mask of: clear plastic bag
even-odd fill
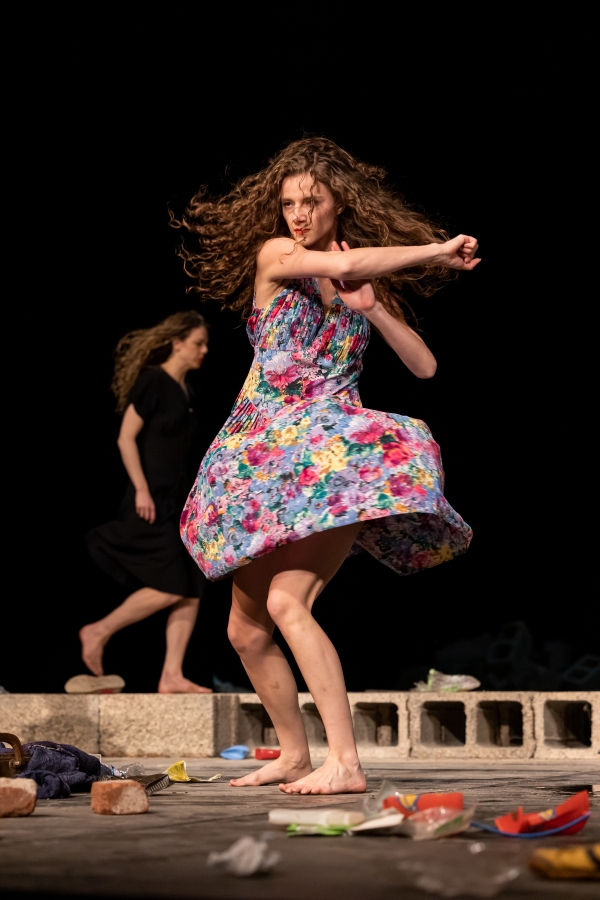
[[[270,850],[266,841],[256,839],[250,836],[243,836],[223,852],[211,852],[207,859],[207,866],[219,868],[238,877],[246,877],[258,874],[270,873],[281,858],[280,852]]]
[[[415,687],[410,690],[417,692],[454,692],[475,690],[481,685],[480,681],[472,676],[466,675],[446,675],[434,669],[430,669],[428,675],[427,682],[420,681],[415,683]]]
[[[504,845],[501,850],[487,846],[483,842],[467,841],[453,841],[439,844],[434,855],[430,852],[419,852],[421,848],[413,847],[409,855],[399,863],[400,877],[404,886],[417,888],[436,897],[450,898],[457,897],[493,898],[501,892],[505,886],[516,879],[522,871],[517,854]],[[423,851],[430,849],[423,847]]]
[[[439,806],[417,812],[398,826],[398,831],[409,836],[414,840],[419,841],[436,839],[460,833],[469,827],[474,816],[476,807],[474,806],[461,810],[455,808]]]

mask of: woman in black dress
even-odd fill
[[[112,388],[117,398],[117,410],[124,413],[117,446],[130,479],[118,519],[93,530],[87,535],[88,548],[96,563],[121,584],[135,589],[120,606],[101,620],[84,626],[80,632],[83,660],[94,675],[103,676],[102,658],[104,646],[115,632],[164,608],[171,608],[166,628],[166,656],[158,688],[160,693],[193,693],[210,691],[185,678],[182,669],[183,659],[196,619],[205,579],[184,549],[179,536],[179,518],[197,468],[190,456],[199,429],[191,388],[186,381],[187,372],[200,367],[208,348],[208,332],[204,318],[194,310],[172,315],[153,328],[131,332],[118,343]]]

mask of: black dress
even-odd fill
[[[134,589],[144,586],[188,597],[196,597],[202,594],[206,580],[185,549],[179,535],[179,518],[196,473],[193,450],[198,441],[199,427],[191,388],[187,386],[188,393],[160,367],[148,367],[141,372],[128,398],[145,423],[137,438],[142,467],[156,508],[156,521],[151,525],[135,512],[135,490],[133,484],[129,482],[117,519],[90,531],[86,536],[89,552],[96,563],[119,583]]]

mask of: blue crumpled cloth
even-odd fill
[[[56,799],[69,797],[72,792],[89,792],[93,783],[101,776],[111,774],[111,769],[101,764],[100,760],[71,745],[57,743],[50,741],[39,741],[23,744],[23,750],[32,756],[25,769],[15,777],[34,779],[38,785],[37,799]],[[0,753],[3,747],[0,743]]]

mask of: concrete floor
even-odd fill
[[[221,771],[225,776],[220,783],[174,786],[150,798],[149,815],[107,818],[91,813],[89,795],[76,795],[65,801],[41,801],[30,818],[0,820],[0,896],[22,892],[36,896],[86,895],[99,897],[198,898],[268,900],[382,900],[436,897],[410,885],[415,876],[400,868],[400,864],[424,862],[431,873],[437,864],[450,873],[473,870],[475,866],[522,866],[522,874],[503,889],[503,898],[598,898],[598,882],[547,881],[531,873],[525,864],[535,846],[600,840],[600,794],[590,797],[594,813],[579,837],[528,841],[501,838],[478,831],[440,841],[417,843],[401,836],[289,837],[268,824],[267,811],[276,806],[353,805],[357,796],[321,797],[287,797],[274,786],[246,789],[231,789],[226,778],[256,767],[256,761],[188,760],[188,772],[205,777]],[[369,792],[375,791],[386,777],[405,793],[448,789],[464,791],[467,803],[477,802],[477,818],[486,820],[522,805],[530,812],[558,804],[579,788],[600,783],[600,764],[581,761],[530,761],[519,763],[483,761],[410,761],[366,763]],[[259,836],[268,830],[271,846],[283,855],[273,874],[242,880],[206,867],[206,857],[211,850],[222,851],[243,835]],[[173,759],[144,760],[147,772],[161,772]],[[486,850],[476,855],[467,852],[466,842],[484,841]],[[118,766],[123,760],[102,760]]]

